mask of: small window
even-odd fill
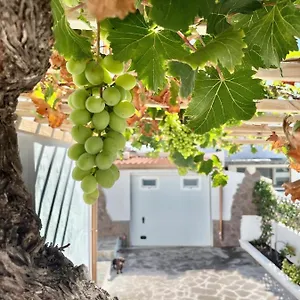
[[[158,187],[158,180],[155,178],[142,178],[141,181],[141,188],[144,189],[157,189]]]
[[[181,185],[182,189],[187,190],[195,189],[199,190],[201,188],[200,185],[200,179],[198,178],[182,178],[181,183]]]

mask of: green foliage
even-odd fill
[[[288,275],[293,283],[300,285],[300,266],[298,266],[294,264],[289,263],[287,259],[284,259],[283,262],[282,267],[282,271],[287,275]]]
[[[296,231],[300,232],[300,221],[299,217],[300,213],[300,207],[299,203],[293,203],[290,199],[283,197],[279,197],[276,193],[271,183],[262,180],[257,182],[254,188],[253,196],[254,202],[257,206],[258,210],[258,214],[261,215],[263,220],[262,225],[262,240],[268,240],[272,234],[272,229],[270,225],[271,220],[281,223],[286,226]]]
[[[246,36],[245,40],[250,47],[256,45],[260,48],[259,53],[267,67],[274,66],[279,66],[280,61],[289,53],[289,50],[298,50],[295,38],[299,33],[300,29],[300,11],[288,0],[278,0],[276,5],[256,11],[251,15],[237,15],[233,17],[232,22],[236,27],[241,28],[245,31]]]
[[[255,183],[253,194],[253,203],[257,205],[258,215],[262,217],[261,228],[262,233],[259,239],[261,243],[269,244],[272,234],[273,236],[272,225],[272,221],[275,220],[276,216],[277,200],[275,195],[273,191],[273,187],[267,181],[261,180]]]
[[[186,60],[194,69],[198,67],[203,68],[208,62],[212,63],[216,65],[219,63],[231,73],[234,71],[236,65],[242,64],[242,57],[244,56],[243,49],[247,47],[247,46],[243,40],[244,34],[242,30],[234,30],[230,29],[223,32],[218,35],[203,47],[198,50],[187,57]]]
[[[111,43],[115,58],[121,61],[126,61],[132,58],[132,69],[136,70],[140,79],[144,84],[148,88],[155,91],[164,87],[166,80],[165,76],[166,70],[166,61],[176,59],[181,60],[189,53],[183,48],[182,41],[178,35],[171,31],[151,26],[153,25],[147,23],[143,16],[137,12],[137,13],[128,15],[124,20],[116,19],[109,20],[111,25],[108,30],[109,34],[108,39]]]
[[[280,255],[284,257],[290,256],[291,257],[296,255],[296,249],[292,246],[287,243],[286,243],[285,247],[280,250]]]
[[[204,133],[213,128],[216,128],[232,118],[238,120],[246,120],[251,118],[255,112],[256,108],[255,104],[253,100],[263,97],[263,90],[259,80],[250,78],[255,73],[250,70],[245,70],[241,69],[232,74],[223,69],[224,80],[220,79],[218,72],[213,68],[207,68],[206,71],[199,71],[196,77],[192,100],[186,112],[186,116],[190,118],[188,126],[198,133]]]
[[[300,220],[299,216],[300,214],[300,210],[299,203],[295,203],[288,199],[284,198],[280,198],[278,199],[277,214],[277,220],[281,223],[288,227],[300,232]]]
[[[185,98],[189,96],[194,88],[196,72],[188,65],[184,63],[177,61],[170,61],[169,64],[168,73],[174,77],[180,79],[181,83],[180,90],[180,96]]]
[[[189,25],[193,23],[201,2],[197,0],[190,0],[187,4],[186,0],[174,0],[166,1],[156,0],[152,0],[151,3],[153,7],[150,13],[150,16],[155,23],[165,28],[176,31],[179,30],[187,30]]]
[[[57,51],[67,59],[73,58],[81,60],[92,57],[91,49],[91,45],[90,41],[86,38],[76,33],[70,26],[67,20],[60,0],[51,0],[51,7],[54,21],[53,28],[54,35],[55,39],[55,44],[54,46]]]

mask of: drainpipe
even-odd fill
[[[223,239],[223,187],[221,186],[219,190],[219,238],[221,242]]]

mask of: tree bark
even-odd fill
[[[39,232],[41,225],[40,220],[31,207],[32,198],[26,188],[22,179],[22,168],[18,151],[17,135],[14,123],[16,119],[15,111],[20,93],[31,90],[40,80],[44,75],[49,67],[50,50],[53,42],[51,29],[52,19],[49,0],[0,0],[0,156],[0,299],[6,300],[19,299],[49,300],[72,299],[99,299],[108,300],[112,298],[105,291],[97,287],[89,280],[84,266],[75,267],[62,253],[62,249],[45,243]]]

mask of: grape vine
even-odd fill
[[[183,0],[173,1],[142,1],[126,0],[119,8],[116,2],[61,0],[67,5],[80,12],[78,18],[87,22],[85,11],[96,17],[96,22],[101,28],[93,38],[79,31],[75,31],[69,26],[60,0],[51,0],[54,20],[55,49],[68,60],[64,70],[72,74],[72,80],[78,89],[69,97],[69,104],[73,110],[69,118],[75,124],[71,134],[77,143],[70,148],[70,156],[78,162],[73,173],[77,180],[82,180],[82,188],[88,196],[98,183],[104,187],[112,186],[119,174],[112,163],[124,146],[124,133],[134,146],[147,145],[154,149],[152,155],[162,152],[168,152],[171,160],[179,167],[180,175],[190,170],[200,173],[211,174],[215,185],[226,185],[226,177],[222,172],[222,167],[216,156],[207,160],[202,149],[207,147],[228,149],[230,153],[238,151],[239,147],[226,142],[223,128],[231,123],[250,119],[256,112],[255,101],[265,97],[264,84],[253,76],[258,68],[278,67],[282,59],[297,48],[296,38],[300,30],[300,12],[294,0],[267,1],[255,0],[203,0],[191,0],[187,6]],[[96,174],[112,171],[111,181],[103,183]],[[98,60],[97,56],[100,48],[99,37],[107,52]],[[163,108],[157,109],[146,106],[148,100],[157,103]],[[206,26],[206,35],[200,35],[202,25]],[[280,30],[281,26],[285,33],[284,40]],[[272,88],[267,91],[272,95]],[[130,72],[122,74],[125,69]],[[128,124],[130,129],[125,130]]]

